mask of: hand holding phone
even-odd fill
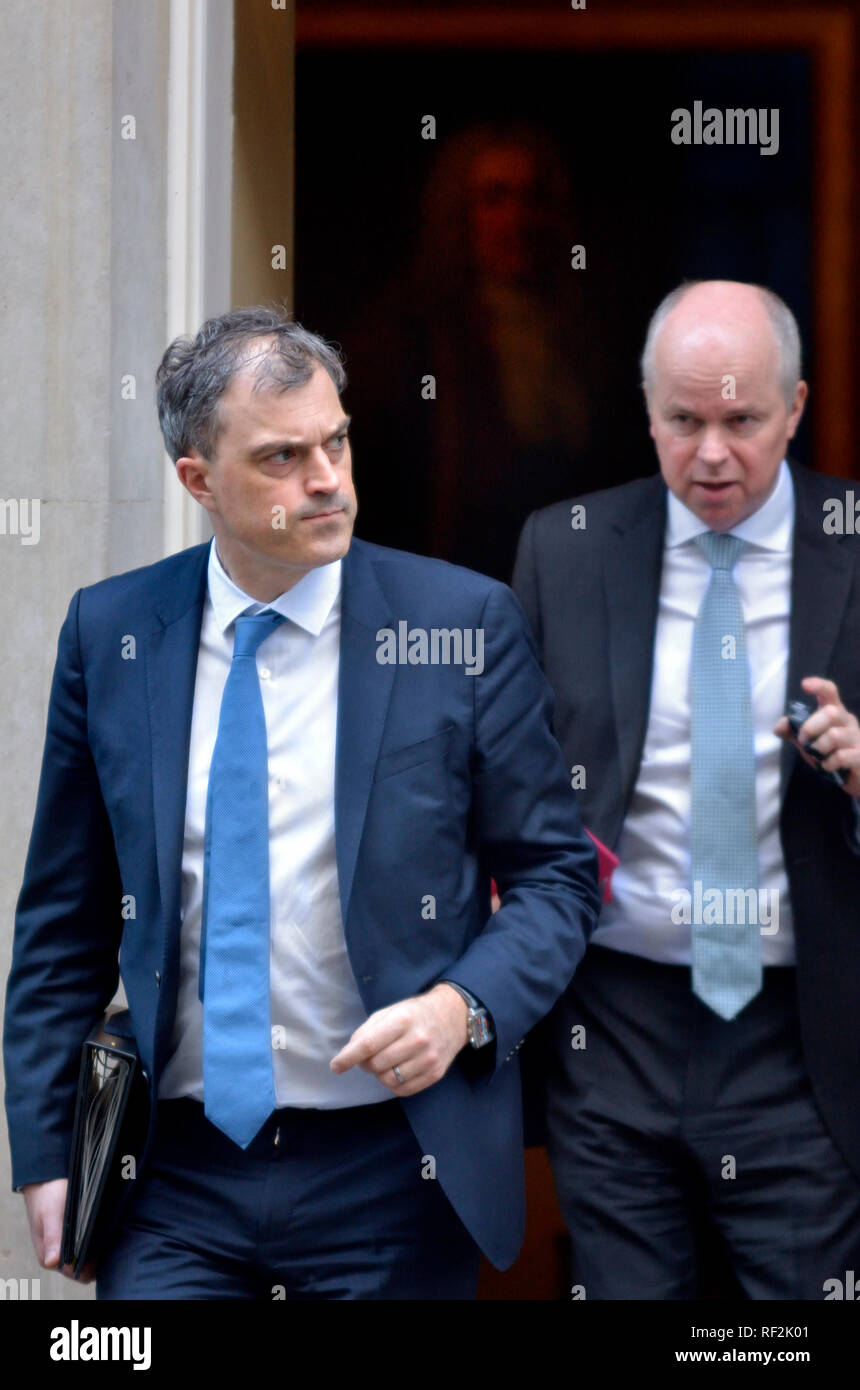
[[[786,712],[786,716],[791,730],[800,748],[820,765],[829,754],[818,751],[809,741],[801,745],[799,737],[801,728],[806,721],[815,711],[815,707],[802,700],[794,700],[789,702]],[[819,768],[821,775],[836,783],[842,789],[850,776],[850,771],[844,768],[831,771]]]

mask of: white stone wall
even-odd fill
[[[165,175],[169,0],[5,0],[0,10],[0,121],[4,134],[0,181],[0,498],[40,500],[38,544],[10,533],[11,511],[0,539],[0,651],[4,744],[0,767],[0,977],[5,990],[15,909],[32,818],[57,636],[71,596],[78,587],[162,556],[164,459],[154,408],[153,372],[165,345]],[[91,1297],[94,1292],[40,1269],[30,1244],[23,1198],[11,1191],[5,1115],[0,1130],[0,1278],[39,1279],[41,1299]],[[135,116],[136,140],[121,140],[121,119]],[[136,399],[123,399],[121,378],[134,375]]]

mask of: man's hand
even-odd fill
[[[860,725],[856,716],[848,711],[842,703],[837,686],[832,681],[817,677],[807,677],[802,680],[803,689],[817,698],[819,708],[803,723],[798,741],[793,738],[786,716],[782,716],[773,731],[780,737],[796,743],[801,754],[810,765],[828,771],[849,770],[850,774],[844,785],[844,791],[851,796],[860,797]],[[819,764],[803,750],[802,745],[811,741],[819,751],[829,755]]]
[[[40,1265],[46,1269],[58,1269],[60,1249],[67,1186],[67,1178],[23,1185],[22,1190],[25,1200],[32,1242]],[[79,1282],[90,1283],[95,1275],[95,1266],[91,1263],[85,1266]],[[68,1278],[74,1278],[72,1267],[66,1264],[58,1271]]]
[[[409,998],[375,1012],[353,1033],[349,1041],[330,1062],[332,1072],[341,1073],[356,1065],[373,1074],[398,1097],[411,1096],[434,1084],[444,1076],[453,1060],[467,1042],[467,1006],[461,995],[447,984],[440,983],[427,993]],[[401,1083],[393,1069],[396,1065],[402,1077]]]

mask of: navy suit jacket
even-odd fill
[[[559,747],[551,733],[552,697],[538,664],[525,616],[508,587],[467,570],[354,540],[344,560],[335,797],[336,848],[342,916],[351,966],[368,1013],[452,978],[480,998],[494,1018],[497,1040],[489,1055],[463,1054],[440,1082],[402,1102],[423,1154],[435,1157],[437,1180],[477,1243],[500,1269],[512,1263],[522,1242],[524,1210],[519,1044],[562,992],[582,955],[599,907],[594,847],[582,829]],[[123,980],[133,1029],[153,1096],[169,1052],[179,980],[181,869],[191,714],[207,573],[208,543],[76,592],[60,634],[35,819],[19,902],[5,1022],[6,1097],[15,1187],[66,1175],[81,1043]],[[405,619],[411,628],[483,629],[484,673],[470,676],[463,665],[379,664],[377,633]],[[504,906],[490,916],[490,876],[498,882]],[[134,895],[135,916],[122,918],[122,895]],[[153,1115],[138,1177],[144,1170],[154,1131]],[[421,914],[429,894],[435,898],[435,918]]]
[[[587,825],[610,847],[617,847],[637,780],[648,720],[667,508],[667,489],[660,474],[551,506],[530,516],[521,538],[513,585],[533,626],[542,664],[555,693],[555,728],[569,764],[587,765],[587,787],[577,793]],[[805,763],[789,742],[781,750],[780,837],[789,884],[795,937],[797,996],[804,1055],[816,1099],[832,1137],[860,1179],[860,1008],[860,868],[851,798]],[[847,709],[860,716],[860,532],[826,534],[824,505],[829,498],[843,499],[856,484],[791,464],[796,506],[793,546],[786,700],[810,698],[799,684],[805,675],[832,678]],[[586,505],[586,529],[572,532],[570,507],[575,500]]]

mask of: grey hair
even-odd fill
[[[749,286],[758,291],[772,326],[780,360],[780,385],[786,405],[790,410],[802,371],[802,354],[800,334],[795,316],[782,298],[768,288],[757,284]],[[654,381],[654,360],[657,337],[667,317],[693,287],[706,282],[699,279],[684,282],[664,297],[657,307],[649,322],[640,362],[643,385],[650,391]]]
[[[284,391],[306,384],[318,366],[324,367],[340,395],[347,381],[340,350],[290,318],[284,305],[242,307],[205,321],[195,337],[176,337],[166,349],[156,373],[158,419],[167,452],[175,463],[193,447],[205,458],[212,457],[223,423],[219,415],[219,402],[233,377],[243,368],[253,363],[254,391],[265,389]]]

